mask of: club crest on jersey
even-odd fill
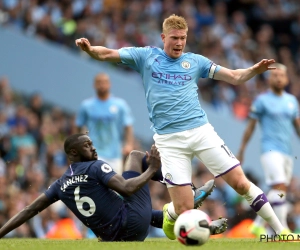
[[[189,69],[191,65],[190,64],[189,62],[185,61],[184,60],[181,64],[181,66],[185,69]]]
[[[111,165],[110,167],[108,164],[104,164],[101,166],[101,170],[106,173],[108,173],[112,171]]]
[[[117,113],[118,109],[118,107],[114,105],[112,107],[111,105],[109,109],[110,111],[110,112],[114,114]]]
[[[172,181],[173,178],[171,174],[169,173],[168,172],[165,176],[165,179],[171,181]]]

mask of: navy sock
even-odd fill
[[[162,173],[160,168],[159,170],[157,170],[153,177],[152,176],[151,180],[156,181],[163,181],[163,178]],[[146,155],[145,155],[142,160],[142,169],[144,173],[148,168],[148,165],[146,161]]]
[[[163,220],[163,211],[159,210],[156,210],[152,209],[152,216],[150,225],[157,228],[162,228]]]

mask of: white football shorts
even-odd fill
[[[166,186],[183,185],[190,185],[192,178],[192,169],[191,162],[193,157],[197,157],[208,169],[216,178],[228,172],[232,169],[240,165],[240,163],[235,157],[215,131],[211,124],[208,124],[192,129],[180,132],[160,135],[155,133],[153,137],[154,138],[155,144],[160,153],[162,164],[162,172]]]
[[[293,160],[291,156],[282,153],[277,151],[268,151],[270,152],[263,153],[261,156],[261,164],[263,168],[264,171],[266,184],[271,186],[273,185],[280,184],[284,184],[289,185],[292,177],[293,169]]]

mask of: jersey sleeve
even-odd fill
[[[85,125],[87,120],[87,116],[85,106],[82,102],[82,104],[80,106],[79,110],[76,116],[76,122],[75,120],[76,126],[81,127]]]
[[[44,192],[47,197],[52,203],[58,201],[59,199],[58,194],[60,189],[60,185],[58,184],[58,180],[54,182],[53,182],[45,192]]]
[[[203,78],[209,78],[213,79],[216,72],[218,72],[221,68],[222,67],[218,65],[213,62],[207,58],[203,56],[199,55],[197,55],[198,63],[199,63],[200,73],[200,77]]]
[[[250,109],[249,116],[249,117],[253,119],[258,120],[260,119],[264,111],[263,106],[263,104],[261,98],[258,97],[252,104]]]
[[[121,59],[121,63],[130,67],[140,73],[143,67],[145,62],[145,57],[146,59],[148,52],[149,54],[149,48],[145,47],[125,47],[118,50]]]
[[[116,172],[113,171],[112,167],[108,164],[102,161],[98,160],[95,164],[96,164],[95,169],[96,173],[95,174],[95,178],[102,182],[103,184],[107,185],[108,181],[115,175],[116,175]]]

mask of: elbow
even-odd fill
[[[135,193],[141,188],[139,187],[125,187],[123,191],[123,194],[121,194],[122,196],[127,197],[131,196]]]
[[[231,73],[230,79],[230,83],[233,85],[239,85],[243,83],[243,81],[241,76],[237,70],[232,70]]]
[[[131,188],[127,188],[125,189],[124,189],[122,194],[121,195],[125,197],[129,197],[134,194],[134,192]]]
[[[130,192],[125,192],[127,191],[123,192],[120,194],[124,197],[129,197],[133,194]]]
[[[244,83],[242,79],[240,77],[236,76],[234,76],[232,81],[231,84],[234,85],[239,85]]]
[[[100,61],[108,61],[109,57],[109,54],[105,53],[101,54],[98,54],[97,60],[98,59]]]
[[[240,85],[244,83],[243,81],[237,80],[232,83],[234,85]]]
[[[106,61],[104,56],[98,56],[97,60],[98,59],[100,61]]]

